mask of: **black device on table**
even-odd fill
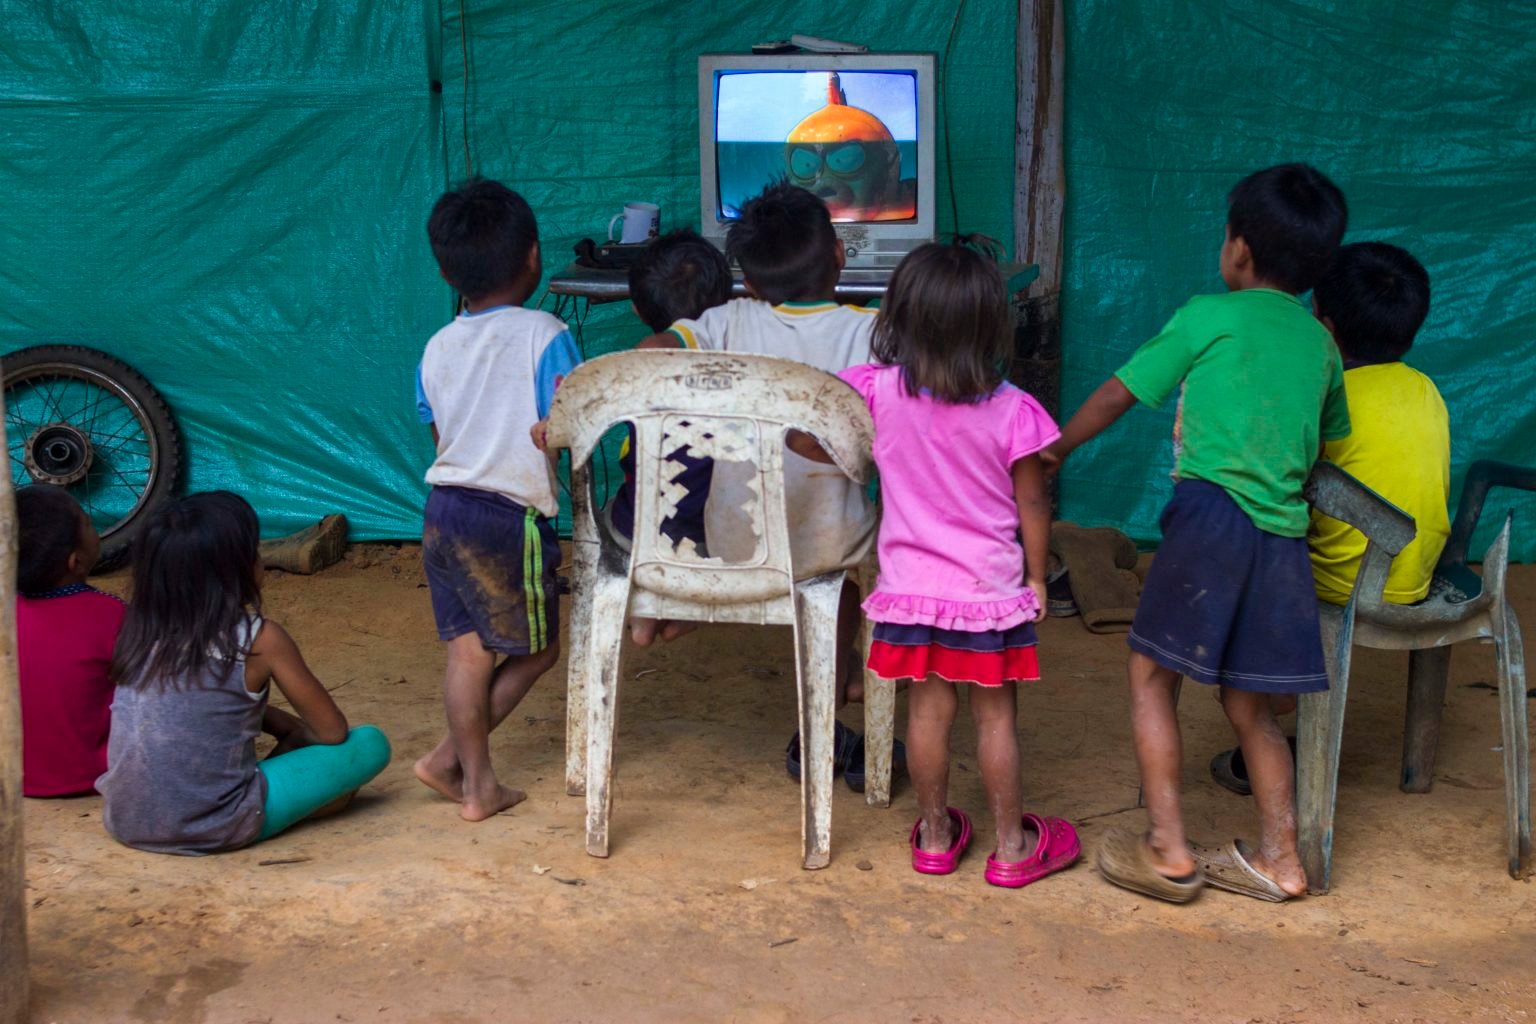
[[[647,246],[649,242],[633,243],[624,243],[609,241],[598,243],[590,238],[584,238],[574,246],[576,265],[590,269],[613,270],[627,270],[636,263]]]

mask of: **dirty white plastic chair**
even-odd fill
[[[845,474],[862,483],[870,473],[873,426],[858,395],[829,374],[796,362],[763,356],[670,351],[637,351],[602,357],[581,366],[564,381],[550,410],[549,447],[570,449],[574,528],[574,597],[569,649],[567,790],[587,795],[587,853],[607,857],[618,690],[626,619],[631,615],[671,620],[793,625],[802,751],[802,836],[805,868],[821,868],[829,862],[838,607],[845,573],[839,571],[796,582],[789,546],[783,467],[785,436],[793,428],[815,436]],[[755,464],[751,517],[758,542],[754,558],[738,564],[701,556],[687,540],[676,546],[659,529],[686,492],[676,481],[681,465],[667,457],[680,449],[695,457]],[[588,489],[589,462],[604,432],[627,421],[634,429],[636,492],[632,548],[628,554],[600,527]],[[867,739],[870,803],[888,802],[894,685],[866,677],[866,722],[877,719]]]

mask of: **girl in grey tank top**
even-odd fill
[[[112,669],[115,682],[107,771],[95,785],[105,799],[103,821],[109,833],[126,845],[157,852],[194,855],[242,847],[262,837],[268,780],[258,768],[256,737],[265,730],[280,737],[280,745],[338,744],[348,739],[347,721],[306,667],[282,628],[268,622],[260,649],[273,655],[252,653],[264,631],[260,605],[259,529],[255,513],[243,499],[227,492],[208,492],[167,503],[152,515],[136,542],[132,600],[117,643]],[[303,719],[268,706],[268,675],[276,677]]]

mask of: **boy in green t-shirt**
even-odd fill
[[[1292,163],[1259,171],[1242,180],[1231,193],[1220,271],[1229,293],[1195,297],[1083,404],[1045,455],[1056,463],[1117,420],[1138,401],[1155,408],[1180,389],[1174,442],[1176,490],[1161,519],[1163,540],[1148,576],[1128,641],[1133,729],[1150,827],[1145,838],[1117,829],[1099,848],[1098,869],[1114,884],[1174,902],[1188,902],[1206,883],[1276,902],[1302,894],[1308,885],[1297,851],[1293,756],[1270,708],[1270,696],[1324,690],[1327,682],[1306,539],[1310,514],[1301,491],[1322,444],[1350,433],[1340,356],[1327,331],[1296,296],[1314,286],[1337,250],[1348,219],[1344,197],[1334,184],[1313,168]],[[1191,847],[1185,839],[1179,786],[1181,747],[1174,694],[1181,675],[1219,687],[1221,700],[1243,750],[1261,816],[1257,848],[1235,840],[1222,847]]]

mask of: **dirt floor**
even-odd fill
[[[1277,907],[1211,891],[1190,907],[1167,906],[1111,888],[1085,863],[1021,892],[983,883],[984,837],[956,875],[932,879],[911,872],[905,840],[915,813],[910,789],[900,785],[890,810],[875,810],[838,783],[832,866],[815,874],[799,869],[798,790],[782,769],[795,706],[787,630],[718,627],[627,659],[611,858],[591,859],[582,850],[583,802],[563,793],[563,661],[493,739],[503,778],[531,794],[514,812],[475,826],[414,780],[409,767],[441,734],[440,659],[416,548],[355,547],[345,563],[311,579],[269,574],[266,610],[290,630],[352,721],[377,723],[393,740],[396,760],[344,816],[304,826],[246,851],[193,860],[134,852],[104,835],[98,798],[26,802],[34,1021],[268,1022],[689,1021],[1233,1021],[1527,1021],[1536,1011],[1536,888],[1506,876],[1498,721],[1489,648],[1461,648],[1456,655],[1436,787],[1428,796],[1397,791],[1406,656],[1358,651],[1342,769],[1333,893]],[[1139,825],[1119,637],[1090,636],[1077,620],[1051,620],[1041,628],[1046,679],[1021,696],[1027,806],[1079,820],[1089,852],[1108,825]],[[1208,756],[1231,741],[1215,701],[1197,691],[1185,697],[1188,814],[1198,839],[1252,834],[1251,805],[1208,780]],[[967,721],[958,730],[953,803],[983,811]],[[1536,567],[1520,567],[1512,577],[1520,617],[1536,624]]]

